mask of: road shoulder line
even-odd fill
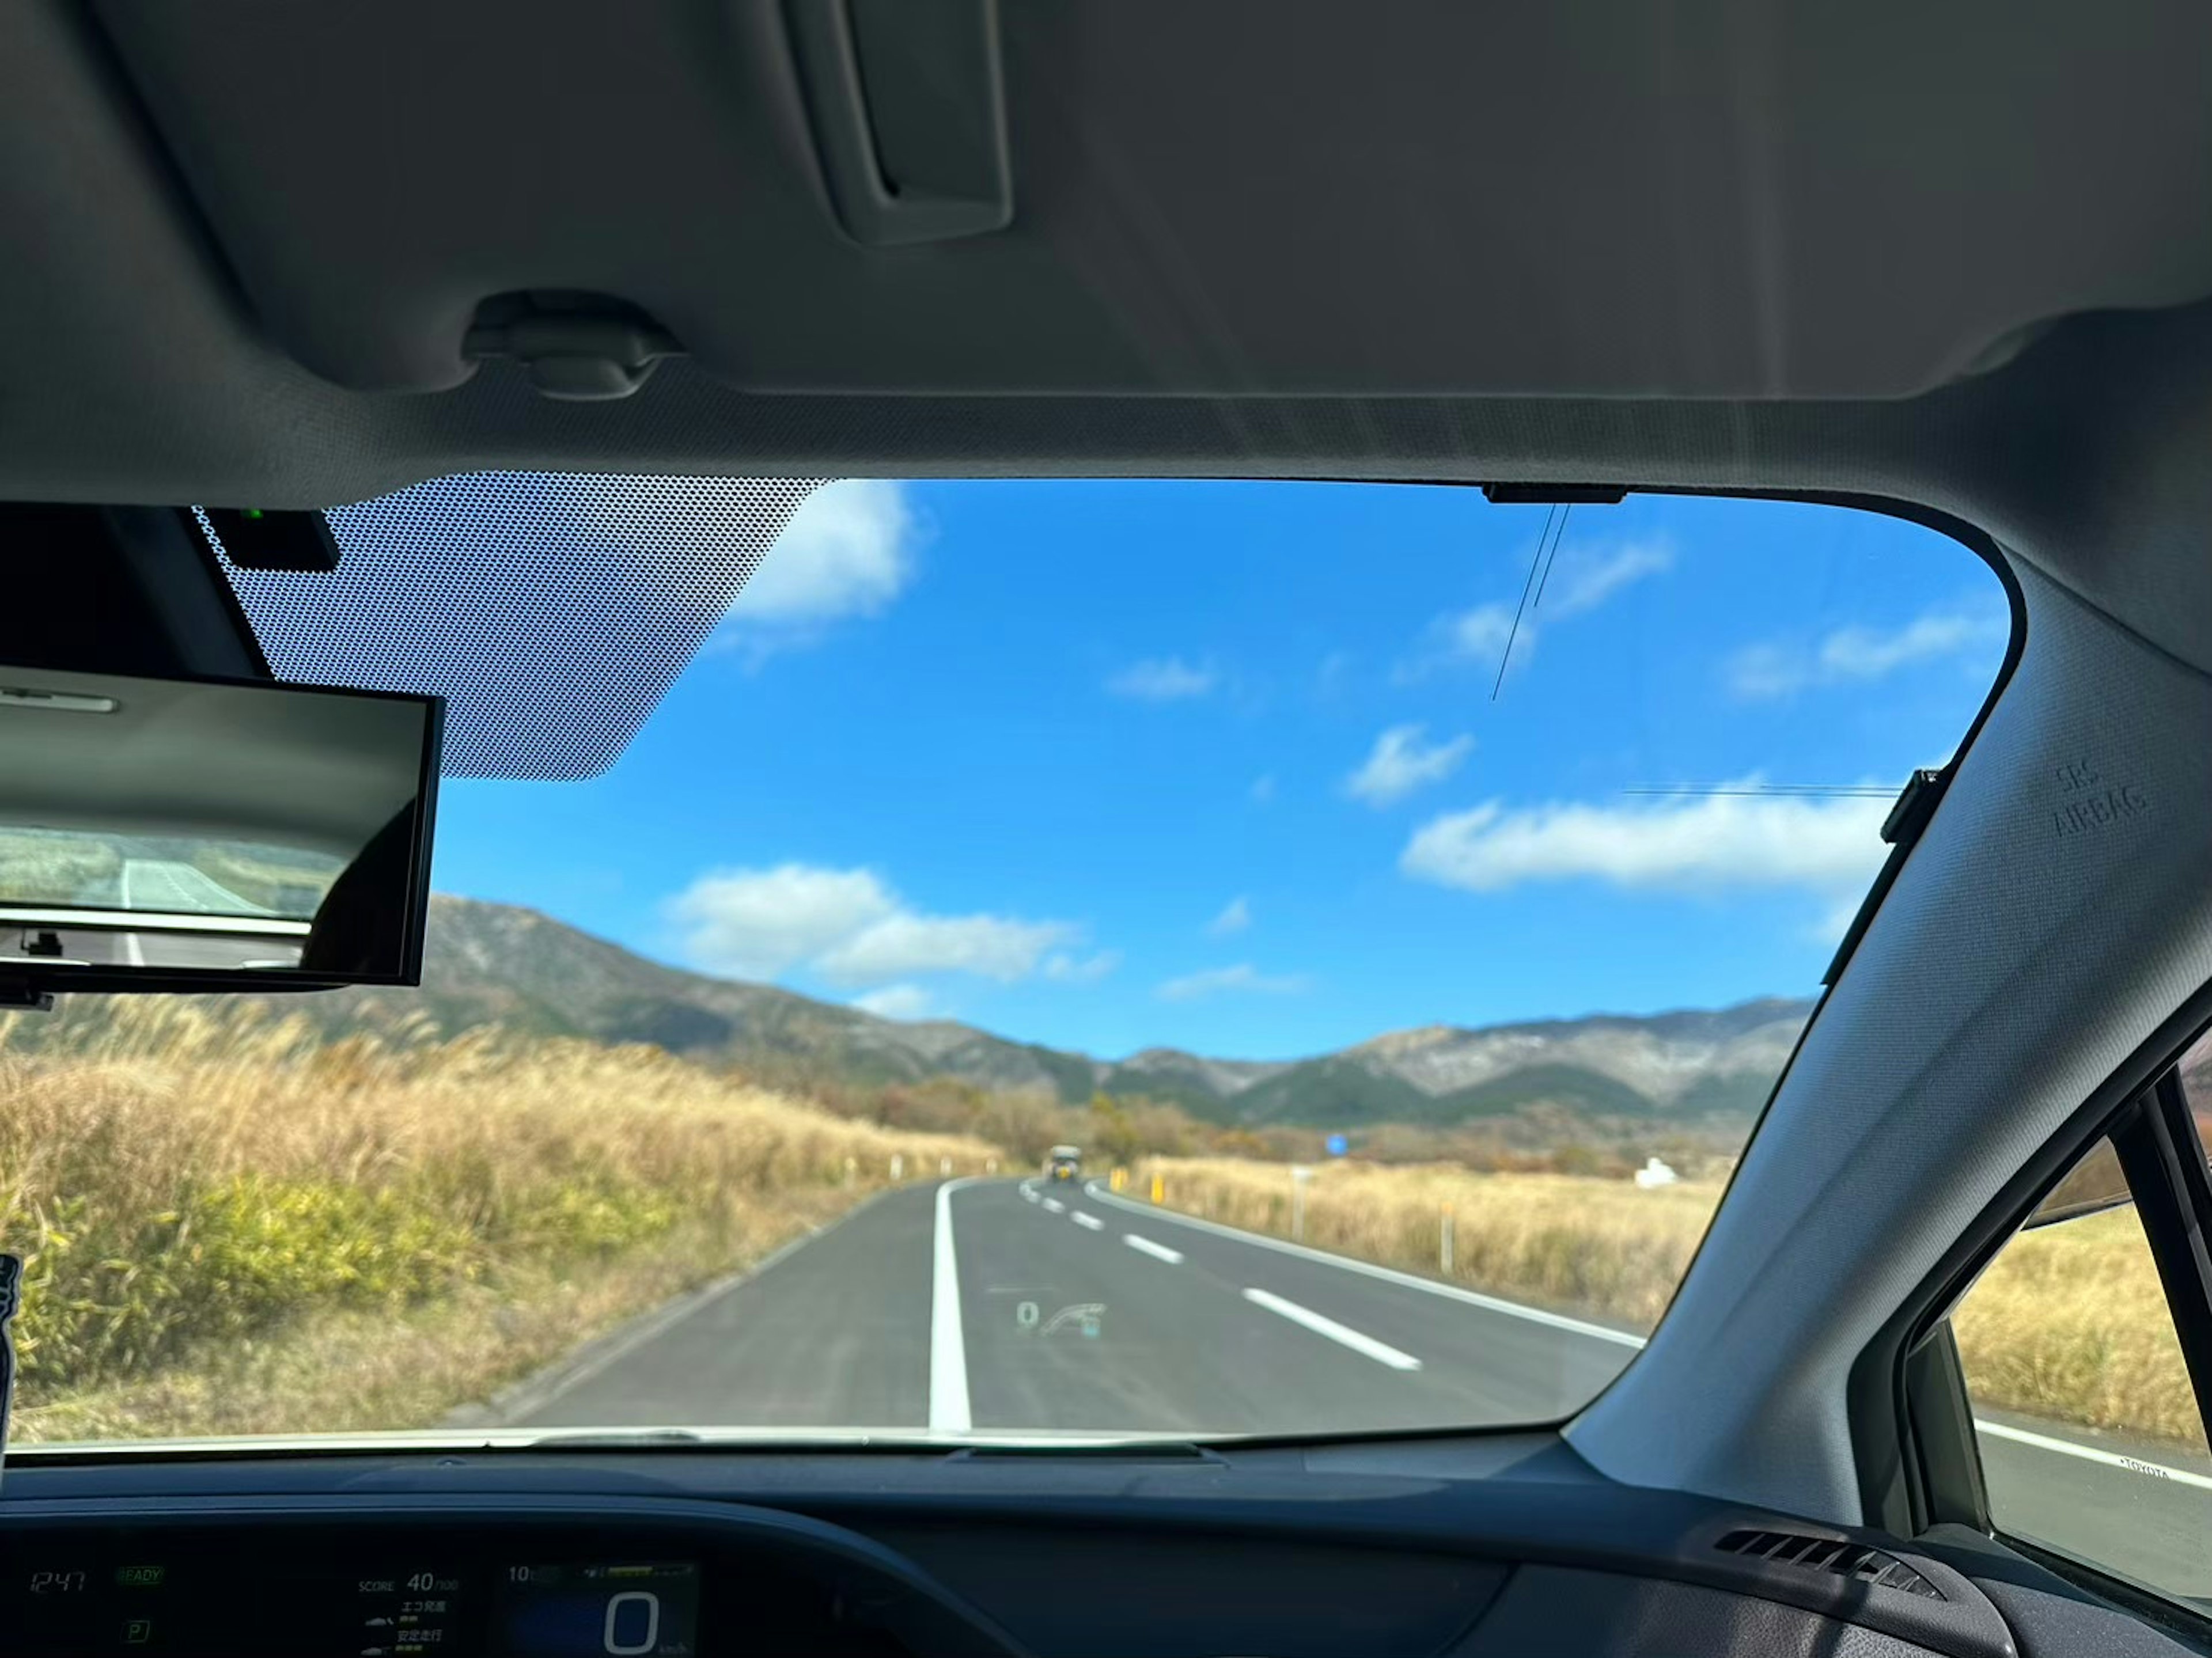
[[[1973,1421],[1976,1431],[2038,1448],[2207,1490],[2212,1490],[2212,1476],[2149,1461],[2085,1443],[2069,1441],[1976,1417]]]

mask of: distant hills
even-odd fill
[[[946,1077],[994,1090],[1039,1090],[1072,1104],[1103,1094],[1168,1102],[1217,1125],[1358,1127],[1389,1121],[1449,1127],[1551,1104],[1582,1115],[1678,1120],[1753,1114],[1764,1101],[1811,1009],[1808,1002],[1767,999],[1720,1011],[1539,1022],[1474,1029],[1438,1026],[1394,1032],[1341,1051],[1295,1062],[1243,1061],[1154,1048],[1115,1061],[1007,1040],[956,1022],[896,1022],[772,987],[723,980],[665,967],[529,909],[441,896],[434,897],[422,991],[349,990],[299,999],[298,1008],[335,1033],[428,1013],[447,1035],[486,1024],[614,1042],[642,1042],[767,1074],[871,1086]]]

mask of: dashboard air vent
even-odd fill
[[[1843,1540],[1768,1531],[1742,1529],[1723,1535],[1716,1546],[1723,1552],[1897,1589],[1928,1599],[1946,1599],[1940,1590],[1906,1564],[1881,1552]]]

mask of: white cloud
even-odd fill
[[[939,1011],[935,999],[925,987],[908,983],[896,983],[853,998],[851,1006],[884,1018],[902,1021],[915,1021],[933,1017]]]
[[[1632,890],[1714,891],[1733,888],[1799,888],[1836,897],[1868,885],[1886,855],[1878,835],[1891,803],[1879,799],[1753,796],[1712,795],[1631,808],[1557,802],[1510,811],[1498,801],[1434,819],[1416,831],[1401,856],[1400,867],[1407,876],[1447,886],[1487,893],[1532,883],[1588,878]]]
[[[2010,624],[2001,607],[1976,605],[1930,610],[1898,629],[1882,629],[1854,625],[1833,630],[1814,641],[1771,641],[1747,647],[1729,659],[1726,673],[1731,689],[1741,697],[1757,700],[1786,697],[1810,686],[1877,680],[1901,668],[1977,650],[1995,653],[2002,648]]]
[[[1192,665],[1177,658],[1140,660],[1117,671],[1106,680],[1106,689],[1112,695],[1139,701],[1164,702],[1200,698],[1210,693],[1220,683],[1218,671],[1210,665]]]
[[[701,876],[665,906],[669,915],[682,931],[684,956],[690,962],[715,972],[744,978],[770,979],[853,938],[899,910],[899,900],[873,872],[864,869],[841,871],[787,863],[771,869],[715,871]]]
[[[1457,769],[1474,746],[1474,738],[1464,734],[1431,744],[1424,741],[1425,727],[1419,723],[1394,726],[1381,733],[1365,762],[1345,780],[1345,792],[1376,807],[1389,805],[1429,785],[1443,780]]]
[[[1393,677],[1400,684],[1413,683],[1446,669],[1476,669],[1494,675],[1504,658],[1508,639],[1512,640],[1512,664],[1516,671],[1527,663],[1535,647],[1538,630],[1525,615],[1516,633],[1514,627],[1515,606],[1491,602],[1466,611],[1444,614],[1432,620],[1414,654],[1397,665]]]
[[[1495,675],[1511,641],[1511,667],[1517,672],[1534,656],[1540,632],[1539,618],[1547,626],[1589,613],[1636,581],[1672,568],[1674,550],[1664,537],[1628,542],[1601,540],[1566,544],[1558,552],[1541,586],[1540,601],[1528,607],[1515,628],[1518,603],[1493,602],[1437,616],[1430,624],[1416,653],[1397,668],[1395,677],[1401,683],[1413,682],[1447,668],[1472,669]],[[1528,569],[1524,561],[1520,575],[1524,581]]]
[[[1109,975],[1118,966],[1121,958],[1118,951],[1103,950],[1084,957],[1064,951],[1054,953],[1045,959],[1042,968],[1043,977],[1053,981],[1081,984],[1094,983]]]
[[[1502,604],[1494,603],[1440,619],[1437,632],[1449,659],[1493,668],[1504,654],[1509,640],[1516,645],[1534,646],[1534,630],[1524,627],[1527,640],[1516,636],[1513,626],[1515,610]]]
[[[1218,937],[1232,936],[1248,930],[1253,922],[1249,898],[1243,895],[1232,899],[1206,926],[1205,931],[1209,936]]]
[[[819,955],[811,965],[831,981],[859,985],[922,972],[962,972],[1009,983],[1036,972],[1047,951],[1073,938],[1077,929],[1058,921],[1031,921],[987,914],[939,918],[902,910],[879,920]]]
[[[739,652],[756,667],[780,651],[812,643],[836,621],[881,613],[913,579],[918,528],[897,483],[863,479],[830,483],[809,495],[732,602],[711,644],[715,650]]]
[[[1069,923],[991,915],[937,916],[914,910],[872,870],[840,870],[787,863],[773,868],[714,871],[702,876],[665,905],[686,960],[709,971],[742,978],[768,979],[803,966],[835,984],[866,985],[931,973],[965,973],[1009,983],[1050,969],[1046,957],[1079,938],[1081,930]]]
[[[1264,805],[1272,802],[1276,794],[1277,780],[1274,774],[1267,774],[1255,778],[1250,785],[1248,792],[1250,799],[1255,804]]]
[[[878,612],[898,595],[911,577],[915,524],[898,483],[857,478],[832,483],[817,489],[800,506],[763,563],[751,576],[730,609],[732,617],[780,624],[811,623]]]
[[[1662,538],[1640,541],[1571,544],[1559,552],[1543,586],[1540,612],[1550,620],[1561,620],[1595,610],[1623,588],[1643,578],[1671,569],[1674,556],[1672,544]]]
[[[1249,963],[1198,972],[1165,981],[1158,987],[1156,993],[1160,999],[1174,1001],[1194,1000],[1224,993],[1294,994],[1310,988],[1310,981],[1304,975],[1264,975]]]

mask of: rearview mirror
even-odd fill
[[[435,698],[246,681],[190,681],[0,668],[0,1005],[46,1005],[55,991],[158,992],[311,988],[339,984],[419,983],[441,705]]]

